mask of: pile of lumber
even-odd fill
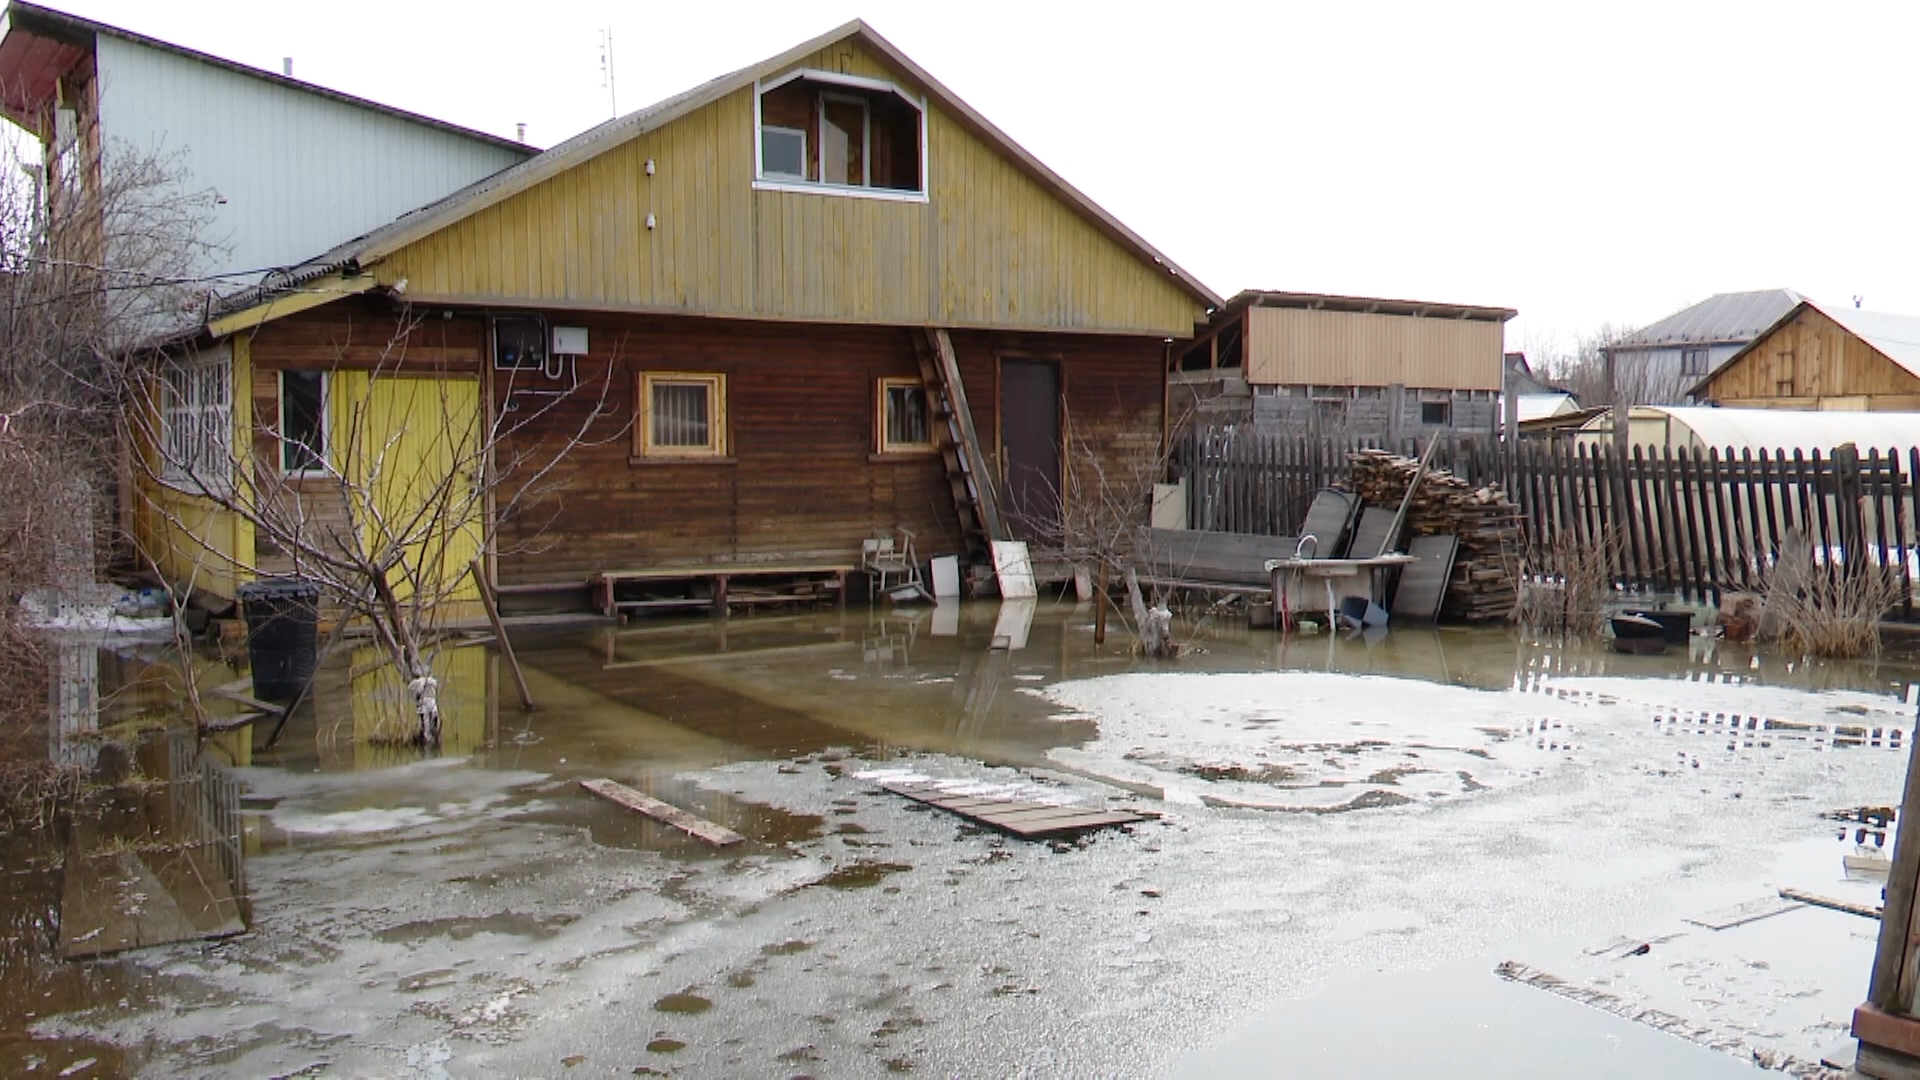
[[[1422,478],[1407,513],[1406,529],[1410,537],[1456,535],[1459,547],[1440,613],[1444,620],[1473,623],[1509,618],[1517,602],[1521,532],[1518,508],[1496,487],[1476,488],[1443,469],[1429,468]],[[1420,465],[1415,459],[1371,448],[1351,454],[1350,488],[1366,506],[1398,509]]]

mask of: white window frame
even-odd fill
[[[753,190],[871,199],[897,202],[928,203],[932,182],[932,164],[929,154],[929,114],[925,95],[909,95],[900,86],[883,80],[814,69],[796,69],[771,80],[754,82],[752,148],[754,163]],[[761,140],[762,122],[761,100],[764,94],[798,79],[893,95],[914,108],[919,113],[919,190],[906,190],[829,184],[811,180],[799,180],[765,174]],[[870,152],[872,123],[870,106],[867,128]],[[871,177],[870,159],[863,154],[863,165]]]
[[[278,372],[277,389],[278,422],[276,428],[280,443],[279,470],[281,475],[292,478],[326,476],[328,472],[327,462],[330,449],[330,417],[331,377],[329,372],[320,371],[320,399],[318,412],[321,446],[312,449],[320,464],[316,467],[301,469],[288,469],[286,453],[289,441],[286,431],[286,383],[287,369]]]
[[[883,377],[877,380],[877,403],[876,408],[877,430],[877,452],[881,454],[923,454],[937,450],[937,434],[934,428],[934,401],[924,382],[917,377]],[[890,437],[890,390],[902,388],[922,390],[925,407],[925,424],[927,440],[923,442],[893,442]]]
[[[635,412],[638,430],[635,448],[637,456],[650,459],[695,461],[725,459],[728,455],[728,423],[725,375],[720,373],[673,371],[643,371],[637,374]],[[698,385],[707,388],[709,402],[708,441],[704,446],[660,445],[654,439],[652,407],[654,387],[660,385]]]
[[[185,361],[168,361],[160,373],[160,426],[161,477],[163,481],[189,491],[224,493],[231,490],[233,468],[232,367],[230,348],[223,346],[217,353]]]
[[[757,129],[761,132],[758,147],[758,153],[763,156],[765,147],[764,140],[766,133],[772,132],[799,136],[801,149],[800,159],[802,172],[797,174],[778,172],[763,174],[796,183],[809,183],[804,172],[805,165],[809,159],[809,153],[807,133],[804,129],[791,128],[777,125],[762,125]]]
[[[820,159],[816,164],[819,181],[823,186],[864,190],[871,190],[871,139],[872,129],[871,106],[867,99],[856,95],[821,92],[816,110],[816,123],[822,134],[817,152]],[[861,160],[862,174],[857,182],[835,183],[826,180],[827,171],[825,158],[827,118],[827,107],[830,102],[845,105],[857,105],[861,114]]]

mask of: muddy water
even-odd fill
[[[193,1073],[834,1075],[913,1071],[961,1075],[1166,1073],[1291,1000],[1342,1011],[1379,974],[1520,959],[1703,1015],[1737,1008],[1769,1018],[1742,1037],[1806,1056],[1858,999],[1854,928],[1814,922],[1673,938],[1674,966],[1636,968],[1596,945],[1685,933],[1683,917],[1791,885],[1841,893],[1852,833],[1821,812],[1894,801],[1912,732],[1912,663],[1790,665],[1764,654],[1707,645],[1661,659],[1527,645],[1499,632],[1393,630],[1380,638],[1282,638],[1221,622],[1182,626],[1188,656],[1155,665],[1091,641],[1091,608],[1045,605],[1021,628],[991,605],[910,617],[860,611],[516,633],[538,712],[522,713],[495,656],[476,648],[441,655],[447,749],[433,756],[377,744],[401,699],[366,657],[342,658],[275,746],[229,755],[245,791],[249,933],[81,963],[34,958],[41,1004],[0,1006],[0,1047],[55,1073],[91,1056],[94,1070]],[[1160,820],[1070,845],[1020,845],[878,791],[872,777],[905,773],[1065,802],[1150,808]],[[580,791],[591,777],[612,777],[741,832],[746,842],[721,851]],[[44,926],[57,889],[49,867],[0,899],[13,926]]]

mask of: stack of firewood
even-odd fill
[[[1430,467],[1422,478],[1406,517],[1408,536],[1455,535],[1460,542],[1441,611],[1443,620],[1472,623],[1506,619],[1517,603],[1520,542],[1519,509],[1496,487],[1476,488],[1447,471]],[[1366,506],[1397,510],[1419,466],[1416,460],[1379,449],[1353,453],[1350,486]]]

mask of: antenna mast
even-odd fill
[[[613,39],[612,28],[608,26],[601,29],[601,64],[603,76],[603,86],[608,90],[609,98],[610,116],[615,117],[619,115],[617,107],[617,92],[613,62]]]

